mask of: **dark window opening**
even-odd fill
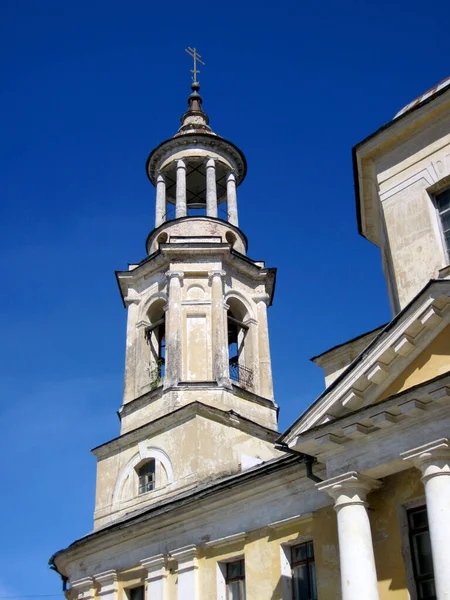
[[[227,600],[245,600],[246,596],[245,585],[245,563],[243,559],[237,561],[226,563],[226,579]]]
[[[164,317],[154,324],[146,329],[146,339],[150,346],[151,358],[151,364],[153,367],[151,370],[151,377],[152,381],[162,379],[165,374],[166,350],[165,327],[165,319]]]
[[[293,600],[317,600],[317,590],[315,572],[314,549],[312,542],[305,542],[291,548],[292,589],[292,596]]]
[[[145,597],[144,586],[140,586],[132,588],[131,588],[127,590],[127,592],[128,600],[145,600]]]
[[[442,231],[445,242],[447,253],[450,253],[450,188],[437,195],[436,194],[435,199],[441,223]]]
[[[418,600],[436,600],[436,595],[430,537],[427,512],[425,507],[408,510],[408,520],[411,551],[411,557],[413,568]]]
[[[228,317],[228,347],[229,371],[231,379],[249,387],[253,387],[253,371],[245,366],[244,362],[245,356],[244,351],[245,339],[249,329],[247,325],[233,317],[229,312]]]
[[[138,476],[138,493],[141,494],[155,489],[155,460],[151,459],[139,468],[137,472]]]

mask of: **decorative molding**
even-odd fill
[[[248,532],[242,532],[227,536],[206,542],[204,545],[207,548],[215,547],[220,547],[237,543],[244,542],[248,536]]]

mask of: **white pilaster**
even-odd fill
[[[166,185],[165,176],[160,172],[157,177],[156,184],[156,201],[155,224],[155,228],[159,227],[165,220],[166,208]]]
[[[86,577],[81,579],[71,582],[71,589],[74,590],[77,600],[93,600],[95,594],[94,581],[92,577]]]
[[[167,563],[167,558],[164,554],[159,554],[141,561],[141,565],[147,570],[147,591],[146,600],[167,600],[167,578],[168,574]]]
[[[216,173],[215,159],[209,158],[206,163],[206,194],[207,216],[214,217],[218,217],[217,200]]]
[[[268,294],[263,294],[252,297],[257,306],[258,334],[259,365],[260,381],[260,395],[266,398],[273,399],[273,385],[271,363],[268,325],[267,314],[267,306],[270,299]]]
[[[183,271],[169,271],[165,273],[168,280],[168,301],[166,313],[166,362],[164,382],[164,388],[168,388],[178,383],[181,377],[182,359],[182,339],[181,335],[182,325],[181,300],[181,286],[184,275]]]
[[[226,333],[225,320],[226,316],[224,302],[223,279],[226,274],[224,270],[213,270],[208,273],[211,284],[212,306],[212,336],[213,358],[213,375],[218,384],[226,387],[231,388],[231,384],[229,376],[228,353],[228,345],[226,341]]]
[[[94,576],[95,582],[99,583],[100,587],[98,595],[102,600],[117,600],[118,590],[117,578],[117,574],[115,570],[109,570],[96,575]]]
[[[354,472],[350,472],[316,484],[320,491],[327,492],[335,501],[335,509],[337,513],[341,579],[342,600],[379,600],[377,577],[370,525],[367,510],[366,496],[368,492],[380,486],[381,482]]]
[[[198,551],[196,545],[190,545],[171,552],[171,557],[178,562],[177,572],[178,576],[178,600],[199,600],[198,569]]]
[[[449,544],[450,536],[450,442],[446,437],[410,450],[401,454],[402,458],[413,463],[422,473],[422,479],[425,488],[426,502],[430,534],[436,590],[438,600],[450,600],[450,548]]]
[[[227,178],[227,199],[228,221],[233,225],[238,226],[237,196],[236,187],[236,180],[235,175],[232,171]]]
[[[176,218],[185,217],[187,214],[186,184],[186,166],[184,161],[180,159],[181,160],[177,160],[176,167]]]

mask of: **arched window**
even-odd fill
[[[150,459],[137,469],[138,481],[138,493],[141,494],[154,490],[156,486],[156,476],[155,461],[154,459]]]
[[[165,336],[165,311],[164,313],[165,300],[159,299],[149,308],[148,315],[151,325],[146,328],[146,336],[147,342],[150,348],[149,367],[150,382],[153,387],[158,387],[165,372],[165,351],[166,347]]]
[[[253,371],[251,367],[251,352],[249,336],[249,326],[244,321],[247,312],[244,305],[234,297],[227,300],[229,307],[227,320],[228,328],[228,351],[230,378],[235,381],[246,387],[253,387]]]

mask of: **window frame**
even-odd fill
[[[432,195],[434,207],[436,212],[441,240],[442,240],[443,248],[447,261],[450,261],[450,238],[448,245],[446,239],[442,220],[441,215],[446,213],[450,213],[450,207],[441,212],[438,205],[438,197],[446,192],[450,194],[450,186],[447,185],[434,191]]]
[[[132,592],[133,590],[142,589],[142,592],[143,600],[145,600],[146,595],[145,584],[139,584],[141,585],[134,586],[127,588],[124,589],[126,598],[128,600],[133,600],[132,596]]]
[[[225,594],[226,600],[229,600],[229,584],[239,582],[239,590],[240,600],[246,600],[246,585],[245,562],[245,558],[236,558],[238,559],[228,561],[224,564],[225,574],[224,572],[225,586]],[[228,570],[230,566],[237,563],[242,563],[242,568],[243,574],[235,577],[229,577]]]
[[[312,597],[312,588],[310,570],[310,565],[314,564],[314,586],[317,593],[317,586],[316,569],[314,549],[314,543],[312,539],[290,545],[290,557],[291,581],[291,600],[310,600]],[[308,598],[296,598],[295,594],[294,571],[295,567],[301,566],[306,565],[308,588]],[[304,546],[306,551],[306,558],[298,561],[294,561],[293,556],[293,550],[302,546]],[[309,557],[308,553],[309,545],[312,549],[312,558]]]
[[[429,533],[429,529],[428,516],[426,504],[420,504],[417,506],[413,506],[406,509],[406,516],[407,520],[409,544],[410,560],[411,564],[415,590],[417,600],[421,600],[419,594],[419,584],[423,581],[432,579],[435,586],[434,568],[433,570],[432,577],[428,576],[420,576],[418,573],[414,550],[414,544],[413,540],[415,534],[427,532]],[[427,514],[427,526],[423,527],[413,528],[410,518],[412,514],[424,510]],[[437,600],[437,595],[432,599]]]
[[[144,461],[146,462],[141,463],[135,468],[137,477],[138,491],[138,496],[142,496],[144,494],[154,491],[156,488],[156,462],[155,458],[150,458]],[[140,473],[146,466],[151,464],[153,466],[153,470],[152,487],[148,490],[149,482],[141,484],[141,477],[147,477],[148,474],[141,475]],[[141,488],[145,487],[148,489],[142,489],[141,492]]]

